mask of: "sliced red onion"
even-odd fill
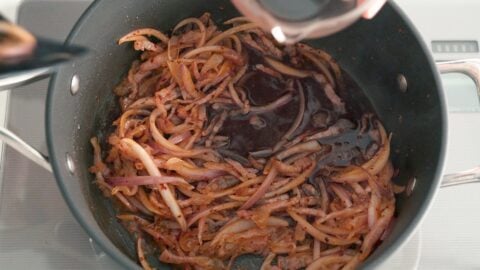
[[[393,203],[386,207],[382,212],[379,219],[377,221],[374,226],[368,233],[365,237],[363,241],[362,245],[360,249],[360,259],[363,260],[370,254],[374,247],[377,242],[385,232],[393,217],[394,212],[395,208]]]
[[[293,97],[291,93],[289,93],[284,95],[276,100],[270,103],[263,106],[251,106],[250,109],[250,113],[255,114],[261,114],[265,113],[270,112],[287,104],[293,99]]]
[[[184,179],[180,177],[162,176],[132,176],[130,177],[116,177],[106,178],[106,182],[113,186],[137,186],[148,185],[169,184],[178,184],[189,185]]]
[[[349,194],[348,193],[342,186],[334,184],[331,184],[331,188],[338,197],[344,204],[346,208],[350,208],[352,206],[352,202]]]
[[[165,164],[166,169],[174,171],[180,175],[186,178],[190,181],[194,181],[196,180],[200,181],[205,180],[209,180],[217,177],[222,176],[227,174],[227,172],[223,170],[204,168],[196,167],[178,158],[170,158]]]
[[[178,144],[183,141],[191,137],[191,135],[190,131],[185,131],[187,132],[184,132],[175,136],[170,137],[168,140],[170,142],[174,144]]]
[[[316,141],[312,140],[313,141],[308,141],[304,143],[298,144],[279,153],[275,156],[280,160],[283,160],[295,154],[302,152],[311,152],[309,153],[316,152],[322,150],[323,146]]]
[[[197,266],[198,269],[225,269],[225,265],[220,260],[216,258],[212,258],[204,256],[194,256],[176,255],[171,253],[168,249],[164,249],[159,258],[162,262],[166,263],[177,264],[191,264]]]
[[[271,149],[263,149],[265,150],[261,150],[253,152],[249,152],[250,155],[255,158],[264,158],[269,156],[273,154],[273,150]]]
[[[268,57],[263,58],[267,64],[268,64],[277,71],[285,75],[286,75],[299,78],[305,78],[309,76],[310,75],[307,71],[296,69],[287,65],[283,63]]]
[[[141,212],[146,215],[150,216],[154,216],[154,214],[149,210],[141,203],[134,197],[130,196],[125,198],[136,208]]]
[[[378,217],[377,213],[378,209],[377,209],[380,203],[380,199],[375,192],[372,192],[370,199],[370,201],[369,206],[367,211],[368,215],[368,225],[370,229],[373,228],[376,223],[378,219]]]
[[[278,173],[276,169],[277,168],[272,168],[260,187],[257,190],[240,209],[242,210],[246,210],[250,208],[252,206],[265,195]]]
[[[342,118],[338,120],[335,124],[331,126],[327,129],[319,132],[310,136],[305,139],[306,141],[315,140],[336,136],[350,129],[354,128],[354,124],[350,121]]]
[[[296,117],[292,125],[282,138],[284,138],[288,140],[290,140],[292,136],[303,121],[303,117],[305,113],[305,100],[306,102],[304,91],[302,86],[300,82],[298,80],[297,82],[298,91],[299,97],[299,109]]]

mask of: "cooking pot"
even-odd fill
[[[107,253],[127,268],[139,268],[136,259],[134,239],[115,218],[115,210],[110,199],[104,197],[94,183],[94,176],[87,170],[92,164],[92,150],[88,141],[93,135],[103,140],[111,129],[111,123],[120,113],[116,97],[112,91],[126,73],[131,63],[138,55],[126,46],[117,46],[117,39],[134,29],[144,27],[152,27],[167,31],[183,18],[200,15],[208,11],[217,22],[239,15],[228,0],[197,1],[193,0],[161,0],[157,1],[143,0],[98,0],[93,3],[80,19],[68,37],[67,43],[89,48],[90,54],[60,67],[52,77],[48,93],[46,111],[46,129],[48,148],[48,158],[28,145],[8,130],[0,129],[0,138],[54,174],[64,198],[75,217],[95,242]],[[410,194],[401,193],[397,198],[397,217],[393,230],[385,240],[360,267],[372,268],[378,265],[403,244],[412,234],[429,208],[440,185],[449,185],[477,181],[476,170],[442,177],[447,139],[447,117],[445,100],[438,72],[461,72],[472,76],[478,87],[480,78],[480,60],[470,60],[439,63],[437,68],[416,30],[406,17],[394,3],[388,2],[373,20],[360,20],[343,31],[321,39],[306,41],[311,45],[322,49],[331,54],[364,91],[387,130],[393,134],[391,157],[400,173],[395,182],[413,187]],[[236,262],[246,269],[256,269],[261,261],[252,256],[246,256]]]

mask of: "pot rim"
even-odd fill
[[[443,123],[441,145],[438,162],[435,168],[435,174],[427,197],[419,208],[418,213],[410,222],[401,233],[399,238],[391,245],[386,248],[377,256],[373,256],[375,252],[364,262],[360,266],[361,269],[368,269],[378,267],[397,250],[406,244],[420,224],[431,207],[440,185],[445,166],[448,130],[448,122],[446,100],[438,71],[428,48],[418,31],[409,19],[396,3],[389,1],[385,5],[390,5],[394,10],[406,23],[419,43],[427,60],[433,75],[440,101],[441,116]],[[82,215],[79,208],[72,200],[63,181],[62,171],[60,168],[65,164],[61,161],[61,157],[56,156],[54,151],[55,145],[52,140],[53,128],[52,120],[53,114],[52,106],[54,93],[56,90],[54,86],[57,79],[58,74],[54,74],[50,81],[47,95],[46,108],[46,135],[49,154],[55,179],[64,199],[75,218],[87,233],[101,249],[124,267],[131,269],[141,269],[139,265],[113,245],[102,231],[99,231],[87,222]],[[65,43],[70,44],[82,26],[84,21],[88,19],[93,13],[102,0],[96,0],[91,4],[81,16],[72,29],[67,38]]]

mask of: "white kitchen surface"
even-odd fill
[[[2,0],[0,3],[0,12],[8,19],[12,21],[16,21],[17,8],[21,0]],[[7,114],[8,102],[9,91],[0,91],[0,127],[5,126]],[[2,164],[3,148],[3,144],[4,143],[0,142],[0,189],[2,186]]]
[[[16,161],[7,163],[19,168],[18,177],[3,179],[3,173],[0,169],[0,269],[118,269],[118,265],[93,246],[88,237],[70,214],[57,189],[51,175],[41,170],[22,157],[6,155]],[[473,184],[440,190],[431,211],[427,215],[421,228],[403,248],[397,251],[393,257],[380,268],[385,270],[396,269],[480,269],[480,196],[480,184]],[[473,167],[480,164],[480,112],[479,99],[472,81],[463,75],[451,74],[442,77],[449,104],[449,141],[446,172],[455,172]],[[422,34],[427,44],[435,40],[469,40],[480,41],[480,32],[477,28],[480,23],[480,0],[398,0],[397,3],[406,11]],[[0,12],[12,20],[16,18],[16,10],[21,0],[0,0]],[[437,60],[444,60],[467,57],[479,57],[478,54],[449,54],[434,54]],[[0,126],[4,123],[7,104],[7,95],[4,91],[0,96]],[[23,100],[27,106],[38,106],[39,97],[34,95]],[[44,150],[44,140],[28,136],[28,140]],[[18,124],[9,124],[29,135]],[[28,121],[35,121],[35,115],[26,115]],[[29,2],[46,2],[47,0],[30,0]],[[43,114],[43,110],[35,113]]]

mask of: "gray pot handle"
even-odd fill
[[[461,73],[466,75],[470,77],[474,82],[477,88],[477,92],[480,97],[480,59],[466,59],[462,60],[449,61],[441,62],[437,62],[437,66],[440,73]]]
[[[42,167],[48,171],[52,173],[52,168],[47,156],[46,156],[31,146],[16,135],[6,128],[0,127],[0,141],[4,142],[29,159]]]
[[[45,78],[49,76],[52,72],[51,68],[42,68],[37,70],[29,71],[25,72],[6,77],[0,78],[0,91],[13,89],[19,87],[26,85]]]
[[[444,175],[441,185],[442,188],[445,187],[455,186],[458,185],[470,183],[480,182],[480,166],[479,166],[472,169],[458,173],[448,174]]]
[[[477,92],[480,97],[480,59],[466,59],[462,60],[449,61],[441,62],[437,62],[437,66],[440,73],[461,73],[466,75],[470,77],[474,82],[476,86]],[[469,183],[480,182],[480,166],[479,166],[472,169],[462,172],[444,175],[441,185],[441,187],[446,187]]]

